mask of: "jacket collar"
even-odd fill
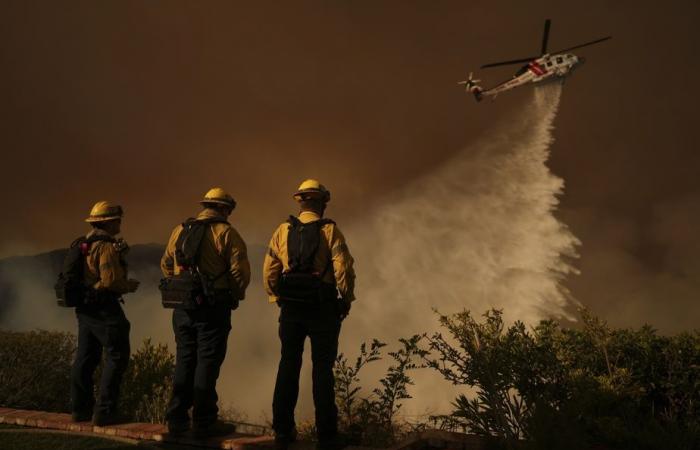
[[[311,211],[303,211],[298,215],[299,220],[303,223],[308,223],[320,220],[321,216],[315,212]]]

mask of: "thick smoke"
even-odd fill
[[[479,314],[490,307],[504,308],[507,318],[531,323],[543,317],[566,316],[570,297],[561,284],[562,278],[576,270],[566,262],[576,256],[577,239],[553,216],[564,181],[551,174],[546,164],[552,139],[551,131],[560,96],[559,85],[537,88],[523,112],[499,124],[443,165],[380,202],[366,220],[341,225],[356,260],[358,300],[341,333],[341,350],[353,358],[361,342],[377,337],[395,348],[397,338],[437,329],[433,308],[447,314],[466,308]],[[236,407],[254,421],[260,421],[260,413],[269,414],[279,352],[276,330],[277,308],[267,304],[260,281],[263,246],[249,246],[254,276],[246,300],[233,315],[233,327],[219,385],[222,403]],[[46,266],[30,270],[26,265],[22,274],[8,270],[4,275],[13,279],[14,303],[0,318],[0,326],[12,329],[44,328],[75,331],[73,311],[56,308],[51,287],[54,278]],[[175,348],[170,322],[171,313],[161,308],[157,290],[159,249],[143,248],[141,257],[134,253],[134,276],[144,282],[138,293],[128,296],[124,310],[132,324],[132,348],[137,348],[146,336]],[[429,372],[415,373],[416,386],[410,390],[416,399],[405,406],[407,413],[446,412],[455,390]],[[299,406],[299,419],[312,418],[310,360],[306,351]],[[368,394],[387,364],[377,363],[361,376]]]

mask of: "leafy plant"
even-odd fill
[[[439,427],[497,437],[505,447],[521,446],[520,440],[525,439],[535,448],[587,448],[591,445],[602,444],[617,448],[665,448],[662,443],[676,443],[677,448],[700,448],[699,420],[700,412],[700,336],[697,332],[668,337],[658,335],[651,327],[645,326],[638,330],[612,328],[605,322],[582,309],[580,329],[563,328],[554,321],[542,321],[530,329],[518,321],[506,329],[500,310],[489,310],[479,322],[467,310],[451,316],[440,315],[440,322],[448,334],[435,333],[424,338],[428,346],[422,356],[427,366],[441,373],[448,382],[473,389],[473,393],[460,395],[454,400],[452,414],[433,418]]]
[[[360,370],[367,364],[381,359],[381,350],[386,344],[375,339],[374,338],[368,350],[366,343],[362,343],[360,347],[360,353],[353,365],[349,364],[348,360],[342,353],[338,355],[334,368],[335,388],[336,401],[339,411],[339,420],[345,429],[351,429],[357,422],[356,412],[357,413],[358,394],[361,389],[358,383],[360,382],[359,375]]]
[[[71,368],[76,346],[75,336],[69,333],[44,331],[16,332],[0,330],[0,405],[11,407],[56,412],[70,412],[70,384]],[[130,362],[122,381],[120,407],[122,413],[134,420],[157,423],[163,422],[171,389],[171,379],[174,368],[174,357],[164,344],[154,345],[148,338],[137,351],[131,355]],[[100,377],[100,368],[94,376]]]
[[[29,409],[41,409],[51,411],[70,412],[70,371],[75,348],[75,337],[68,333],[43,331],[19,332],[0,330],[0,405]]]
[[[175,358],[166,345],[162,344],[153,344],[150,339],[145,339],[139,349],[131,355],[130,361],[122,382],[120,401],[120,410],[137,421],[159,423],[165,422],[165,415],[172,386],[172,377],[174,372]]]
[[[357,443],[374,446],[384,446],[395,442],[399,431],[403,428],[401,424],[397,424],[395,418],[402,405],[402,400],[411,398],[407,388],[414,383],[407,372],[417,367],[414,361],[416,356],[422,352],[418,347],[419,335],[408,339],[399,339],[402,347],[397,351],[387,353],[393,360],[386,373],[379,381],[380,387],[375,387],[367,397],[358,396],[361,390],[359,384],[360,380],[358,374],[367,364],[381,359],[380,349],[387,345],[375,339],[368,350],[364,342],[360,348],[360,354],[353,365],[349,365],[347,360],[342,354],[338,357],[334,371],[336,379],[336,400],[340,408],[340,423],[345,432]]]
[[[476,387],[476,395],[470,398],[463,394],[458,396],[454,403],[455,409],[451,415],[443,418],[443,422],[452,428],[458,427],[470,432],[486,436],[495,436],[510,440],[516,440],[525,436],[526,424],[531,415],[531,405],[525,402],[517,389],[518,382],[517,375],[518,357],[517,352],[525,344],[518,341],[523,335],[523,325],[519,322],[511,329],[504,333],[502,312],[494,309],[487,312],[483,323],[476,321],[467,310],[450,317],[442,315],[438,318],[441,324],[450,334],[451,340],[438,333],[426,337],[429,351],[436,353],[435,357],[426,352],[424,358],[427,366],[441,373],[444,378],[454,384]]]

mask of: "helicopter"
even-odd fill
[[[465,85],[465,92],[471,92],[477,101],[481,101],[486,96],[496,96],[501,93],[530,83],[540,83],[557,79],[562,81],[578,67],[585,62],[584,58],[567,52],[572,50],[602,42],[612,38],[612,36],[608,36],[561,50],[550,54],[547,50],[551,20],[547,19],[545,23],[540,56],[530,57],[481,65],[482,69],[486,68],[525,63],[510,79],[490,89],[484,89],[477,84],[482,80],[474,80],[471,71],[467,80],[458,82],[458,85]]]

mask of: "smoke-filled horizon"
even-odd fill
[[[341,334],[341,351],[354,358],[361,343],[376,337],[395,349],[399,338],[418,333],[438,331],[433,309],[449,314],[468,309],[479,315],[489,308],[503,308],[508,320],[522,320],[530,325],[543,318],[568,318],[572,300],[562,281],[576,270],[568,262],[577,256],[578,239],[554,215],[563,187],[563,180],[553,175],[546,165],[552,141],[552,129],[561,94],[561,85],[547,85],[535,90],[525,104],[531,114],[506,117],[440,166],[382,201],[364,220],[338,224],[348,237],[348,244],[356,260],[357,300]],[[241,308],[233,313],[233,328],[219,383],[222,405],[231,405],[256,421],[262,412],[269,413],[279,348],[276,336],[276,307],[267,304],[260,280],[262,249],[252,247],[253,280]],[[19,301],[0,318],[0,327],[15,329],[49,328],[75,332],[72,312],[53,307],[50,275],[43,273],[29,281],[29,274],[13,273]],[[137,348],[145,337],[174,346],[169,312],[161,308],[157,293],[158,269],[154,267],[132,275],[143,281],[140,292],[127,298],[126,313],[132,324],[132,348]],[[404,414],[446,413],[457,389],[427,371],[413,373],[417,384],[410,389],[415,399],[405,402]],[[306,355],[299,418],[311,418],[310,361]],[[387,361],[367,368],[361,375],[365,394],[369,393],[386,367]]]
[[[496,101],[477,103],[455,83],[473,72],[486,88],[511,77],[518,66],[479,70],[481,64],[536,54],[540,50],[543,20],[551,17],[550,46],[555,50],[612,34],[613,40],[572,51],[588,61],[566,81],[549,165],[568,185],[557,214],[585,245],[575,265],[582,273],[563,282],[580,302],[617,326],[637,326],[647,322],[667,333],[694,327],[700,314],[700,238],[699,134],[694,131],[700,92],[697,23],[700,3],[684,0],[665,5],[661,15],[655,2],[529,2],[397,2],[352,2],[250,3],[211,1],[204,5],[183,1],[107,1],[65,0],[61,2],[8,1],[0,3],[0,57],[3,100],[0,104],[0,194],[5,218],[0,224],[0,257],[35,254],[63,247],[86,229],[83,220],[96,200],[108,199],[122,204],[126,212],[122,230],[129,243],[165,242],[173,225],[196,213],[199,198],[215,184],[227,188],[239,203],[231,219],[248,243],[264,245],[277,224],[296,210],[291,195],[302,179],[316,176],[333,191],[328,214],[351,231],[349,222],[370,220],[368,212],[382,207],[382,197],[398,195],[418,178],[428,176],[509,114],[526,115],[531,86],[500,95]],[[650,74],[660,74],[662,83],[650,83]]]

